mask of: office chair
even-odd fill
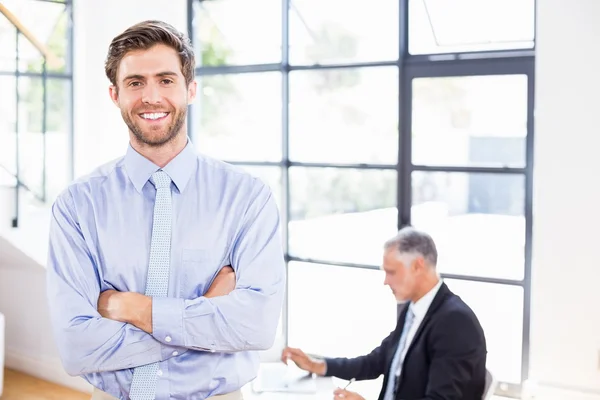
[[[482,398],[482,400],[492,400],[493,395],[494,395],[496,387],[497,387],[497,382],[492,373],[487,369],[486,368],[486,373],[484,391]]]

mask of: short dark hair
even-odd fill
[[[383,247],[387,250],[394,248],[399,254],[412,253],[416,253],[422,256],[431,266],[435,267],[437,263],[438,255],[436,246],[434,241],[430,235],[423,231],[418,230],[412,227],[404,227],[398,232],[396,236],[387,241]]]
[[[194,53],[189,38],[169,24],[161,21],[153,20],[147,20],[139,23],[130,27],[122,33],[114,38],[109,46],[108,55],[105,64],[105,72],[112,85],[117,86],[117,75],[118,67],[122,59],[128,52],[138,50],[147,50],[158,44],[163,44],[172,48],[178,52],[181,63],[181,70],[187,84],[191,83],[194,79],[195,59]]]

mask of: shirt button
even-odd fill
[[[165,341],[168,343],[172,341],[170,340],[172,340],[170,336],[166,336]]]
[[[162,370],[158,370],[157,373],[158,376],[162,376],[163,374]]]
[[[177,356],[179,354],[178,351],[174,351],[172,354],[173,356]]]

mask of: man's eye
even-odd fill
[[[128,85],[130,86],[137,87],[135,86],[140,86],[141,84],[141,82],[133,81],[135,82],[132,82]]]
[[[169,79],[163,79],[162,82],[164,84],[169,84],[173,83],[173,81]]]

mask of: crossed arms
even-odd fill
[[[152,334],[152,297],[147,296],[136,292],[121,292],[114,290],[106,290],[100,294],[98,301],[97,310],[102,317],[113,320],[130,324],[138,328],[147,333]],[[235,273],[231,266],[225,266],[220,270],[203,297],[207,298],[211,298],[228,295],[235,289],[236,281]]]
[[[279,221],[277,209],[269,190],[263,187],[249,207],[231,253],[231,262],[239,272],[234,289],[228,295],[225,282],[232,277],[224,272],[212,285],[213,293],[193,299],[169,298],[151,298],[132,292],[101,292],[97,272],[85,237],[80,227],[80,221],[71,193],[66,191],[53,205],[47,278],[47,293],[54,334],[65,370],[71,375],[80,375],[95,372],[114,371],[166,360],[187,350],[225,352],[268,349],[273,343],[282,302],[285,279],[285,269],[279,233]]]

